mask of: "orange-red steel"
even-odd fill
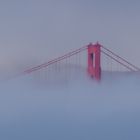
[[[101,48],[100,50],[101,46],[99,43],[95,43],[97,44],[89,44],[88,47],[88,72],[90,76],[98,80],[102,79],[101,78],[101,65],[100,61],[101,53]]]

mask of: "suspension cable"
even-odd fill
[[[27,74],[32,72],[35,71],[39,70],[50,65],[63,60],[67,58],[77,54],[87,49],[87,46],[85,46],[83,47],[78,49],[74,51],[68,53],[60,57],[59,57],[47,62],[37,66],[24,71],[24,74]]]
[[[121,62],[112,56],[102,50],[101,51],[101,52],[115,61],[119,63],[131,71],[134,71],[132,68],[125,64]]]
[[[131,63],[129,62],[125,59],[121,57],[115,53],[103,46],[101,46],[101,47],[112,54],[117,57],[131,66],[137,70],[140,71],[140,68],[139,68]]]

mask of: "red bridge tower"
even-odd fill
[[[95,43],[97,44],[92,45],[94,44],[89,44],[88,47],[88,74],[92,77],[98,80],[102,79],[101,78],[101,65],[100,63],[101,49],[100,50],[101,46],[99,43]]]

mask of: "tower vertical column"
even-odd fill
[[[97,44],[92,45],[94,44],[89,44],[88,47],[88,73],[89,75],[97,80],[100,80],[101,78],[101,65],[100,61],[101,53],[101,48],[100,50],[101,46],[99,43],[95,43]]]

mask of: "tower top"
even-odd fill
[[[91,43],[89,43],[88,47],[94,47],[101,46],[101,44],[97,41],[95,44]]]

